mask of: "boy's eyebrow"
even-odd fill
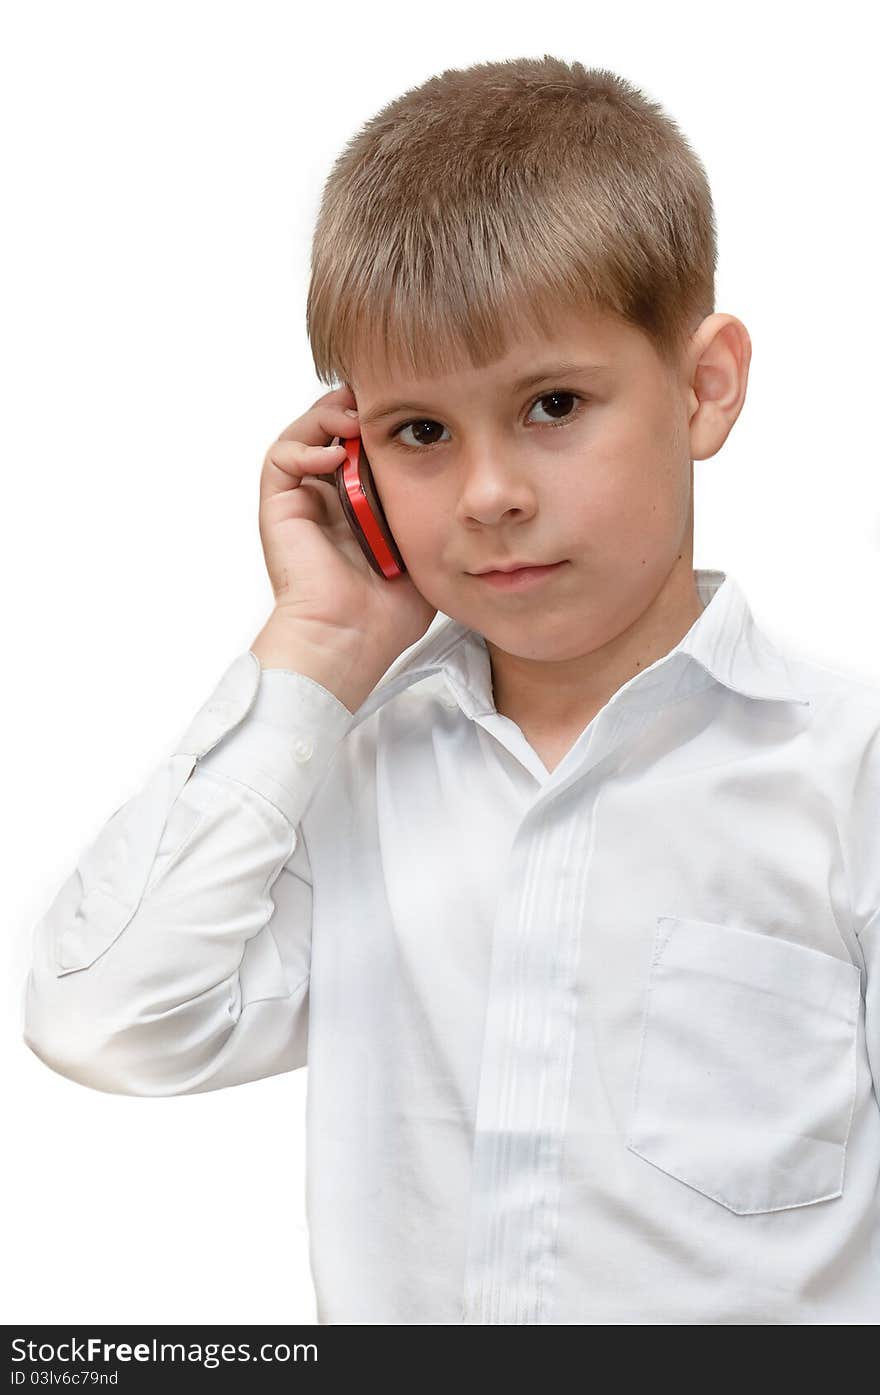
[[[580,364],[572,362],[560,362],[547,365],[537,372],[531,373],[511,384],[511,392],[515,394],[548,379],[576,375],[580,377],[601,377],[609,371],[609,364]],[[360,416],[361,424],[374,422],[382,418],[403,410],[420,412],[426,410],[423,405],[403,402],[397,403],[380,404],[371,411]]]

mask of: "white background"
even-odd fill
[[[0,28],[0,117],[2,121],[2,528],[5,925],[0,1060],[4,1084],[2,1322],[239,1323],[315,1321],[303,1200],[306,1070],[201,1096],[154,1100],[97,1094],[52,1073],[20,1041],[31,932],[88,843],[165,756],[232,660],[254,641],[273,603],[258,534],[258,480],[264,452],[280,430],[329,389],[315,377],[304,329],[310,238],[324,179],[345,141],[382,105],[446,67],[544,53],[620,72],[675,117],[707,168],[720,232],[716,308],[741,317],[754,343],[747,404],[721,453],[696,465],[695,565],[731,571],[772,638],[814,661],[880,680],[880,485],[876,428],[877,290],[875,51],[864,6],[649,4],[472,5],[339,4],[331,8],[267,2],[6,3]]]

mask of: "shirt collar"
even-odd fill
[[[795,685],[786,657],[756,625],[746,598],[733,576],[721,570],[694,569],[695,584],[704,609],[689,630],[670,651],[623,685],[634,697],[655,693],[658,687],[671,684],[681,691],[681,674],[697,665],[707,684],[712,680],[749,698],[811,705],[809,697]],[[440,673],[463,711],[471,717],[495,712],[489,655],[484,638],[462,622],[444,616],[423,637],[396,659],[355,715],[354,727],[399,693],[427,676]]]

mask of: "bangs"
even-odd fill
[[[581,311],[586,323],[603,310],[580,283],[576,293],[561,294],[558,283],[525,287],[510,281],[475,279],[472,266],[461,266],[452,277],[442,272],[435,283],[427,284],[425,276],[397,275],[391,295],[371,284],[333,320],[326,351],[327,360],[336,366],[336,377],[349,384],[358,380],[358,364],[369,363],[371,372],[390,381],[442,377],[466,367],[478,370],[506,356],[518,343],[536,337],[552,340],[563,320]]]

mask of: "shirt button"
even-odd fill
[[[293,744],[292,750],[295,759],[299,762],[305,762],[311,758],[314,749],[312,741],[305,739],[298,739]]]

